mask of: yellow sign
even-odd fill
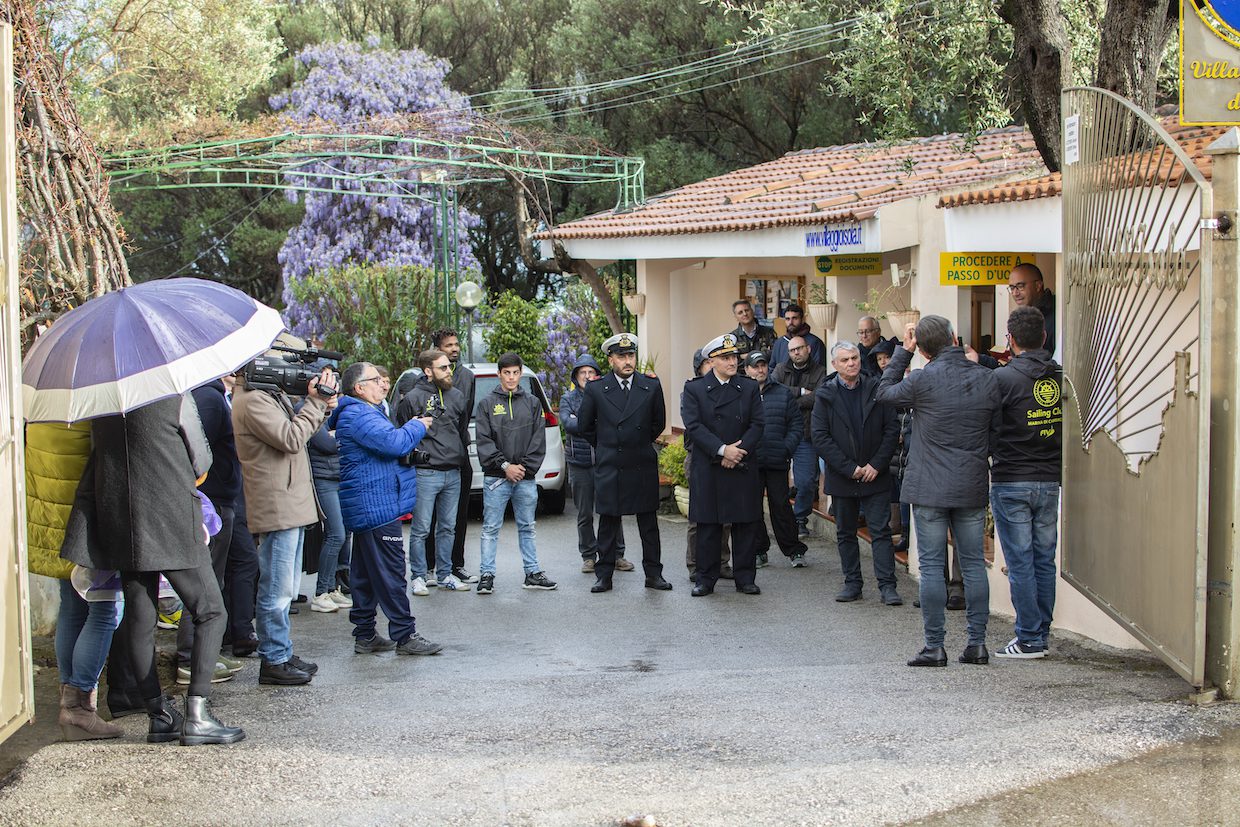
[[[940,257],[940,281],[941,285],[966,287],[992,285],[1007,285],[1009,272],[1020,263],[1035,263],[1035,255],[1030,253],[976,252],[941,252]]]
[[[850,254],[848,255],[829,255],[817,256],[815,260],[817,272],[825,276],[863,276],[880,275],[882,271],[882,254]]]
[[[1240,123],[1240,91],[1237,86],[1240,75],[1240,7],[1235,2],[1215,0],[1180,0],[1180,68],[1179,74],[1180,97],[1179,116],[1181,124],[1212,125],[1228,125]]]

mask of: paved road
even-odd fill
[[[258,687],[256,661],[213,695],[220,718],[246,728],[248,740],[232,747],[188,749],[143,743],[144,720],[123,719],[126,738],[112,743],[52,744],[35,753],[0,794],[0,824],[84,823],[205,825],[307,822],[350,824],[606,825],[632,814],[650,813],[663,825],[890,823],[928,817],[1028,787],[1118,764],[1162,747],[1214,735],[1240,723],[1240,710],[1227,705],[1199,709],[1180,702],[1188,687],[1158,663],[1057,639],[1046,661],[910,670],[903,663],[920,645],[918,610],[881,607],[868,580],[865,601],[840,605],[831,601],[840,579],[833,548],[813,543],[810,568],[794,570],[781,561],[759,572],[760,598],[741,596],[725,588],[710,598],[692,599],[682,567],[685,523],[676,517],[660,520],[673,593],[644,590],[640,573],[617,573],[613,593],[589,595],[590,576],[579,573],[571,511],[563,517],[539,519],[539,543],[544,566],[562,587],[549,593],[523,591],[513,528],[505,528],[495,595],[435,593],[414,601],[421,632],[447,646],[434,658],[352,655],[345,616],[301,613],[293,626],[299,655],[320,662],[321,672],[309,688]],[[963,647],[963,616],[949,614],[950,649]],[[1010,620],[992,622],[992,648],[1011,638]],[[911,599],[913,582],[902,578],[901,591]],[[992,823],[977,809],[969,823]],[[470,564],[476,566],[476,541],[470,540]]]

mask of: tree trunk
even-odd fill
[[[531,270],[544,273],[559,273],[576,275],[592,289],[613,333],[625,332],[615,301],[603,280],[592,265],[585,261],[571,258],[561,243],[553,242],[554,258],[542,259],[535,252],[533,235],[537,230],[537,222],[531,219],[523,181],[513,176],[517,223],[517,233],[520,253],[525,266]]]
[[[1003,0],[998,13],[1014,29],[1012,56],[1009,68],[1021,99],[1021,111],[1046,166],[1052,171],[1058,171],[1061,164],[1061,92],[1071,81],[1071,47],[1059,0]]]
[[[1110,0],[1103,20],[1095,85],[1114,92],[1130,100],[1144,111],[1153,112],[1156,101],[1157,79],[1163,53],[1170,36],[1177,29],[1179,8],[1176,0]]]

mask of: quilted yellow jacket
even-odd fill
[[[28,565],[31,572],[67,580],[74,564],[60,557],[65,528],[91,448],[91,427],[88,421],[69,426],[57,423],[31,423],[26,426],[25,470],[28,550]]]

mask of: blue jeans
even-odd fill
[[[258,553],[260,570],[257,596],[256,621],[259,642],[258,653],[263,660],[272,664],[282,664],[294,654],[290,634],[289,609],[292,601],[297,597],[302,563],[304,527],[269,532],[263,535]]]
[[[520,552],[525,573],[530,574],[540,570],[535,545],[535,514],[538,498],[537,484],[532,478],[513,483],[504,478],[484,477],[483,492],[483,525],[481,535],[481,573],[494,575],[498,535],[503,522],[506,506],[511,501],[517,525]]]
[[[989,614],[989,588],[984,559],[984,537],[985,507],[969,508],[946,508],[913,504],[920,578],[919,590],[926,648],[943,647],[945,636],[945,604],[948,595],[944,575],[949,524],[953,534],[964,580],[968,645],[984,644]]]
[[[1007,566],[1012,600],[1016,615],[1015,630],[1018,641],[1028,646],[1045,648],[1052,621],[1056,590],[1057,519],[1060,489],[1059,482],[994,482],[991,487],[991,500],[996,530]]]
[[[60,682],[89,693],[95,689],[109,652],[113,635],[120,622],[123,609],[123,601],[85,601],[67,578],[60,581],[60,601],[55,638],[55,646]]]
[[[441,470],[426,468],[417,468],[417,494],[408,542],[411,578],[425,578],[427,574],[425,547],[433,516],[435,520],[435,546],[436,570],[441,581],[452,574],[451,556],[455,537],[458,501],[460,494],[461,475],[459,469]]]
[[[336,574],[339,567],[339,559],[346,538],[339,498],[339,481],[314,478],[314,484],[320,506],[325,516],[323,538],[319,557],[318,574],[315,592],[318,596],[336,589]]]
[[[793,508],[795,518],[799,522],[807,521],[811,515],[813,504],[817,496],[819,473],[819,459],[811,442],[803,439],[795,449],[792,459],[793,482],[796,487],[796,495]]]

